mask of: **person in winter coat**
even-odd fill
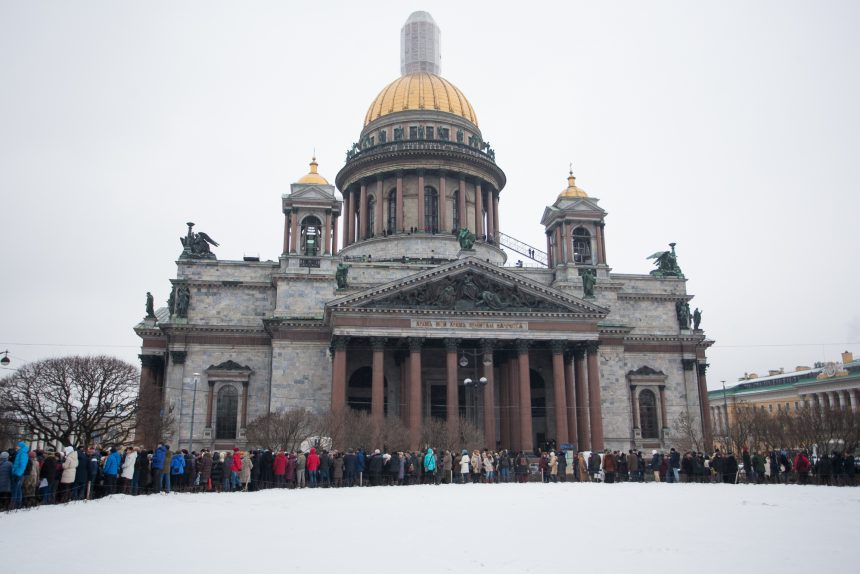
[[[368,462],[368,471],[370,479],[370,486],[378,486],[381,484],[384,461],[383,457],[379,449],[376,449],[371,456]]]
[[[596,451],[592,451],[589,458],[588,463],[588,473],[592,481],[595,481],[599,480],[600,467],[601,463],[600,456]]]
[[[57,459],[53,451],[47,451],[41,466],[39,491],[42,498],[42,504],[51,504],[54,500],[54,493],[56,489],[57,475]]]
[[[295,483],[297,474],[297,454],[292,450],[286,457],[286,472],[285,477],[286,483],[289,488],[295,487]]]
[[[230,487],[233,491],[240,489],[240,473],[242,469],[242,458],[238,448],[234,446],[232,456],[232,460],[230,468],[231,474],[231,483]]]
[[[182,477],[184,476],[185,468],[185,459],[181,450],[173,453],[170,464],[170,469],[171,481],[176,490],[179,491],[183,490],[184,484]]]
[[[251,481],[251,474],[253,467],[253,463],[250,456],[250,453],[244,452],[241,460],[242,466],[240,472],[240,483],[241,481],[243,491],[248,491],[248,486]]]
[[[272,469],[274,477],[274,481],[277,488],[283,488],[285,484],[285,480],[287,463],[287,458],[282,448],[280,449],[274,458],[272,465]]]
[[[116,447],[111,447],[110,453],[105,461],[103,468],[104,482],[105,490],[108,495],[116,493],[117,483],[121,465],[121,456]]]
[[[89,465],[86,450],[81,446],[77,451],[78,465],[76,469],[75,478],[73,485],[73,496],[74,500],[81,500],[85,498],[87,494],[88,472]]]
[[[3,450],[0,454],[0,510],[6,510],[9,508],[11,499],[12,477],[12,464],[9,460],[9,453]]]
[[[152,492],[160,492],[162,479],[161,478],[166,461],[166,454],[169,448],[165,444],[159,443],[154,453],[150,463],[151,473],[151,486]]]
[[[558,470],[557,474],[560,481],[562,482],[566,482],[567,464],[566,451],[560,451],[557,455],[557,464]]]
[[[10,508],[17,508],[22,505],[23,493],[23,478],[29,458],[29,448],[24,441],[19,441],[14,460],[12,461],[10,497],[11,499]]]
[[[585,456],[583,452],[579,452],[577,456],[577,463],[576,461],[578,475],[577,476],[577,480],[581,482],[588,482],[588,465]]]
[[[208,492],[212,490],[212,479],[213,459],[211,454],[208,450],[204,450],[200,459],[199,465],[200,485],[203,490]]]
[[[319,456],[319,465],[318,470],[319,474],[318,481],[320,485],[328,487],[330,484],[331,458],[327,450],[322,450],[322,452]]]
[[[811,466],[810,462],[806,454],[806,451],[798,452],[794,460],[794,467],[798,473],[798,483],[804,485],[808,484],[809,474]]]
[[[132,484],[134,477],[137,460],[139,455],[137,447],[132,448],[130,447],[125,450],[125,457],[121,465],[121,473],[122,485],[121,492],[128,494],[132,494]]]
[[[318,482],[318,476],[320,464],[320,458],[313,446],[307,456],[306,465],[309,481],[309,486],[312,488],[316,487]]]
[[[436,460],[434,452],[432,448],[428,448],[426,454],[424,458],[424,465],[425,477],[429,478],[430,482],[433,482],[437,466]]]
[[[333,485],[337,487],[343,486],[344,464],[343,454],[336,452],[332,461],[332,471]]]
[[[360,448],[356,454],[356,472],[358,476],[359,481],[359,485],[363,485],[363,477],[366,467],[366,455],[364,449]]]
[[[603,460],[603,466],[605,479],[605,483],[611,484],[615,482],[615,475],[617,471],[617,463],[616,452],[611,452],[607,450],[604,455]]]
[[[551,451],[549,454],[547,461],[547,474],[549,481],[554,482],[558,482],[558,458],[555,452]]]
[[[296,456],[296,484],[298,488],[304,488],[307,483],[307,457],[301,450]]]
[[[729,484],[735,484],[736,482],[738,470],[738,464],[736,459],[731,451],[723,463],[723,482]]]
[[[468,451],[464,449],[461,454],[459,462],[459,467],[460,479],[463,484],[469,483],[470,463],[470,457]]]
[[[470,461],[470,465],[472,478],[472,482],[476,483],[480,481],[482,472],[482,464],[480,452],[476,449],[477,450],[473,450]]]
[[[63,503],[71,501],[72,488],[75,478],[76,471],[78,464],[78,460],[77,453],[72,446],[65,446],[64,451],[65,458],[62,463],[62,471],[58,494],[58,502]]]
[[[344,457],[344,465],[346,486],[352,487],[356,480],[357,468],[357,456],[350,447]]]
[[[224,475],[224,465],[221,458],[221,454],[217,451],[212,454],[211,479],[211,488],[217,492],[221,492],[222,491]]]
[[[23,479],[23,497],[26,505],[30,506],[35,505],[37,488],[39,483],[40,471],[40,466],[37,457],[36,452],[31,450],[28,455],[30,460],[29,461]]]

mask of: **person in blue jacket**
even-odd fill
[[[29,448],[24,441],[19,441],[11,471],[11,508],[17,508],[21,506],[23,502],[23,477],[29,458]]]
[[[363,474],[365,470],[366,456],[363,448],[359,448],[356,454],[356,471],[359,477],[359,485],[362,486],[363,484]]]
[[[163,443],[159,443],[153,455],[150,463],[151,473],[151,483],[153,492],[157,492],[160,490],[161,482],[161,475],[164,469],[166,453],[168,449]]]
[[[424,460],[425,479],[429,481],[432,485],[435,481],[434,477],[436,469],[436,459],[432,448],[428,448]]]
[[[121,456],[116,447],[111,447],[110,453],[106,459],[103,467],[104,483],[106,494],[110,495],[116,493],[116,487],[121,461]]]
[[[170,464],[170,474],[176,481],[177,490],[182,490],[183,483],[181,478],[185,471],[186,464],[184,454],[180,451],[176,451],[173,455]]]

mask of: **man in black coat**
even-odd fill
[[[344,457],[345,482],[348,487],[353,486],[355,480],[357,459],[356,455],[350,447]]]
[[[86,452],[83,447],[79,447],[77,453],[79,463],[77,466],[72,491],[72,498],[75,500],[81,500],[85,498],[87,487],[89,466]]]

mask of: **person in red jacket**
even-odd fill
[[[234,446],[232,461],[230,469],[231,471],[231,486],[234,491],[238,490],[240,486],[240,473],[242,469],[242,459],[238,448]]]
[[[273,472],[275,479],[276,487],[283,488],[285,484],[285,479],[287,463],[287,459],[283,449],[280,449],[274,458],[273,465]]]
[[[800,451],[796,456],[794,460],[794,467],[798,474],[798,482],[801,484],[808,484],[809,473],[811,465],[806,453],[806,451]]]
[[[317,482],[318,471],[320,464],[320,459],[316,452],[316,448],[311,448],[306,463],[306,467],[308,472],[309,484],[310,487],[317,487]]]

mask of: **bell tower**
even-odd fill
[[[598,205],[598,199],[591,197],[581,188],[576,185],[576,180],[571,169],[568,178],[568,185],[559,195],[556,201],[545,209],[541,222],[545,229],[547,240],[548,266],[555,271],[555,281],[563,281],[578,282],[583,270],[590,269],[596,277],[608,277],[609,268],[607,264],[604,233],[606,212]]]
[[[334,186],[318,173],[318,164],[314,156],[310,164],[310,172],[291,185],[291,192],[282,197],[282,207],[285,219],[283,255],[310,257],[333,256],[337,254],[337,225],[341,212],[342,202],[337,198]]]

